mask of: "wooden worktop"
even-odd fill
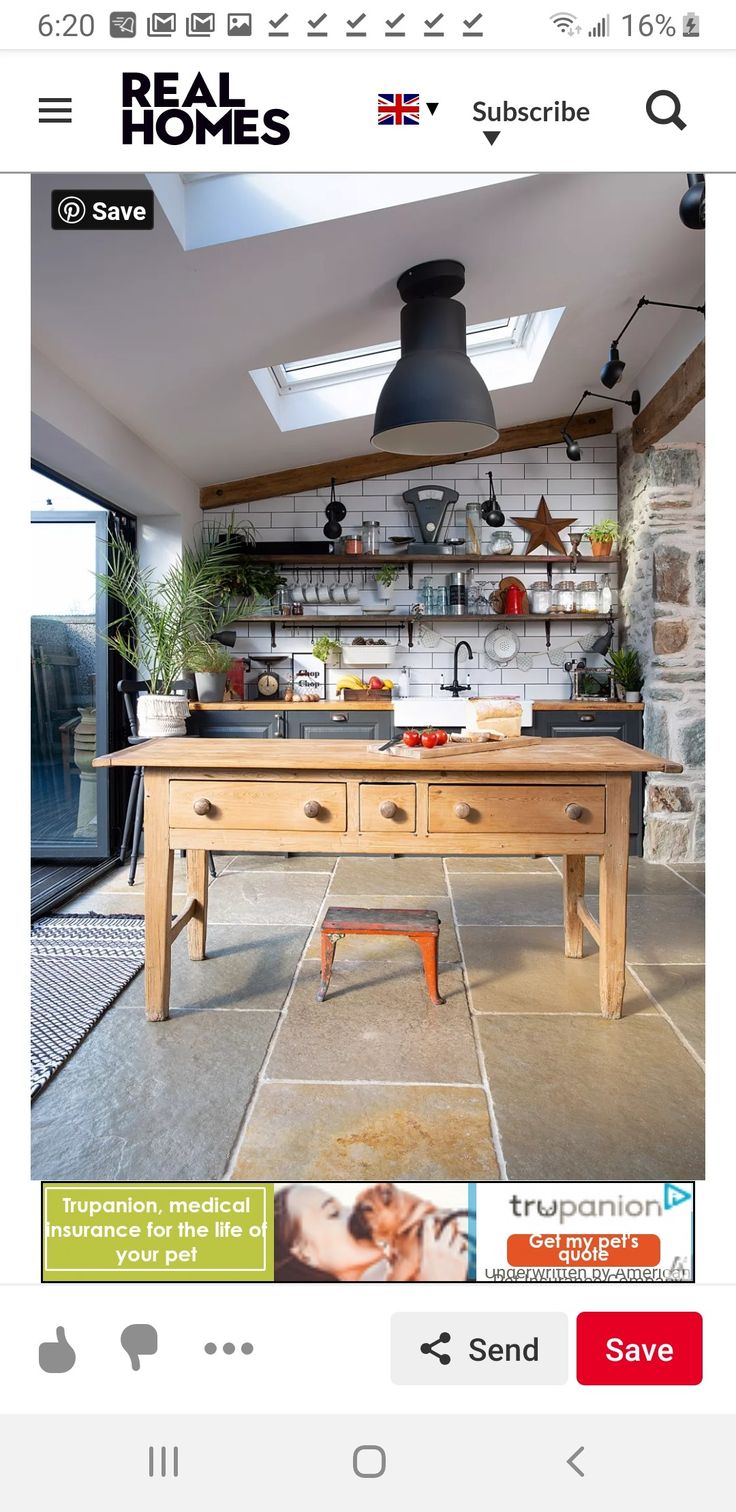
[[[629,703],[613,700],[581,699],[570,699],[559,701],[543,701],[533,700],[531,709],[543,711],[586,710],[597,711],[617,710],[644,711],[644,702]]]
[[[260,699],[247,701],[226,701],[218,703],[205,703],[194,701],[189,702],[190,709],[197,710],[255,711],[265,714],[269,709],[283,711],[309,709],[317,711],[335,711],[350,708],[363,710],[367,708],[391,711],[395,705],[389,700],[352,701],[348,700],[321,700],[312,702]]]
[[[543,774],[572,772],[630,773],[642,771],[681,772],[682,766],[613,738],[601,737],[594,740],[584,737],[542,740],[524,747],[452,756],[445,769],[439,761],[412,764],[410,771],[388,752],[371,751],[367,742],[338,740],[295,741],[263,739],[211,738],[196,739],[168,737],[153,739],[95,759],[94,766],[167,768],[173,770],[283,771],[294,775],[302,771],[335,770],[346,773],[365,771],[403,772],[404,778],[460,771]]]

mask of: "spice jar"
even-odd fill
[[[576,607],[579,612],[597,614],[599,610],[599,596],[598,585],[594,579],[580,581],[577,585],[576,592]]]
[[[498,530],[493,533],[491,537],[490,544],[491,553],[495,555],[509,555],[513,553],[513,540],[510,532],[503,530]]]
[[[572,579],[558,581],[555,587],[554,596],[554,612],[559,613],[574,613],[576,605],[575,585]]]
[[[553,606],[553,596],[551,584],[546,579],[533,582],[530,586],[531,612],[541,614],[549,614]]]
[[[361,536],[363,553],[371,555],[378,555],[380,551],[380,521],[374,520],[362,520]]]
[[[349,533],[344,536],[344,544],[345,553],[352,555],[363,554],[363,541],[361,533]]]

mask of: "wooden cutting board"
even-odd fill
[[[541,737],[521,737],[515,738],[504,738],[494,741],[473,740],[450,742],[444,745],[431,748],[405,746],[402,742],[383,754],[399,759],[420,762],[443,761],[455,756],[480,756],[491,759],[502,752],[514,748],[535,746],[541,743]],[[380,752],[381,748],[379,744],[370,744],[368,749],[373,752]]]

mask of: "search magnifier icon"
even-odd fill
[[[659,90],[650,95],[646,103],[646,112],[651,121],[656,124],[667,125],[673,124],[681,131],[685,129],[687,124],[682,118],[682,106],[678,95],[669,90]]]

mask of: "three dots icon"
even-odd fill
[[[204,1349],[206,1355],[213,1356],[217,1353],[218,1347],[216,1343],[210,1341],[205,1344]],[[236,1352],[236,1345],[228,1341],[222,1345],[222,1353],[229,1356]],[[252,1354],[254,1349],[253,1343],[245,1342],[240,1347],[241,1354],[247,1356]]]

